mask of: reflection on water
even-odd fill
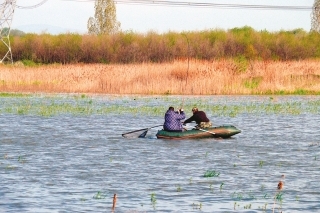
[[[319,116],[313,113],[306,112],[298,114],[274,114],[265,113],[257,114],[243,113],[233,117],[220,116],[209,112],[212,122],[219,124],[232,124],[241,129],[241,133],[228,140],[213,139],[170,141],[155,138],[157,128],[149,130],[147,138],[127,139],[121,137],[122,133],[153,126],[163,123],[163,116],[159,115],[138,116],[127,114],[56,115],[48,117],[30,114],[25,115],[2,113],[0,117],[0,212],[110,212],[114,193],[118,198],[115,212],[200,212],[228,212],[237,211],[260,212],[281,212],[318,212],[320,208],[320,163]],[[263,98],[254,96],[245,98],[223,97],[223,102],[247,105],[263,102]],[[206,178],[204,175],[207,170],[219,172],[219,176]],[[304,98],[285,96],[285,101],[298,100],[304,105]],[[277,184],[281,180],[285,183],[282,192],[277,191]],[[136,104],[133,100],[124,99],[124,104],[128,106]],[[166,109],[170,98],[164,104]],[[103,104],[114,104],[107,101]]]

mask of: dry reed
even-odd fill
[[[275,93],[279,91],[284,91],[287,95],[298,90],[310,91],[314,93],[320,93],[320,61],[316,60],[290,61],[281,62],[277,61],[248,61],[244,66],[233,60],[222,60],[210,61],[190,60],[190,64],[189,69],[187,60],[180,59],[170,63],[166,63],[156,64],[152,63],[134,64],[117,64],[113,65],[99,64],[48,65],[32,67],[26,67],[22,65],[0,65],[0,90],[3,92],[36,92],[59,93],[91,93],[114,94],[184,94],[188,95],[239,94],[264,94]]]

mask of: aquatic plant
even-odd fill
[[[106,194],[105,194],[100,191],[99,191],[92,197],[95,199],[102,199],[106,198]]]
[[[209,154],[208,150],[205,154],[205,157],[208,157],[208,152]]]
[[[151,203],[153,207],[154,211],[155,210],[157,201],[156,198],[156,194],[155,193],[151,193]]]
[[[252,204],[251,206],[251,204],[248,204],[244,206],[244,209],[251,209]]]
[[[278,201],[280,204],[279,209],[281,209],[283,200],[283,192],[280,191],[283,189],[284,185],[283,181],[279,181],[278,185],[277,186],[277,191],[274,197],[273,213],[274,211],[276,202]],[[284,178],[284,175],[282,175],[282,178]]]
[[[218,177],[220,174],[220,172],[216,172],[215,170],[208,170],[204,173],[204,177]]]
[[[222,188],[224,185],[223,181],[220,185],[220,193],[222,190]]]
[[[177,192],[180,192],[182,189],[180,185],[178,185],[177,188]]]
[[[151,193],[151,203],[154,204],[157,202],[156,198],[156,194],[155,193]]]
[[[35,94],[33,95],[7,98],[1,97],[0,112],[6,114],[29,115],[37,115],[46,117],[66,114],[87,116],[90,115],[100,115],[121,114],[162,116],[169,105],[173,105],[180,106],[183,98],[174,96],[170,97],[157,96],[155,97],[133,97],[128,101],[129,97],[125,96],[108,96],[107,100],[80,95],[44,95]],[[265,114],[269,115],[273,114],[280,115],[299,115],[303,113],[317,114],[320,110],[320,100],[314,99],[310,99],[303,101],[277,102],[273,100],[268,100],[261,102],[251,102],[235,104],[225,104],[212,102],[212,98],[208,97],[196,98],[187,97],[184,106],[185,111],[191,111],[193,106],[198,106],[212,116],[220,116],[235,117],[242,114],[262,115]],[[156,106],[155,103],[162,103]],[[206,157],[210,154],[207,151]]]
[[[18,158],[18,162],[23,163],[27,162],[26,161],[25,158],[24,160],[22,156],[19,156]]]
[[[0,97],[29,97],[27,96],[31,97],[32,95],[31,94],[21,93],[0,93]]]
[[[202,203],[200,202],[199,204],[193,203],[192,205],[193,209],[200,209],[201,211],[202,207]]]
[[[264,161],[259,161],[259,166],[261,169],[264,164]]]
[[[234,202],[234,210],[236,210],[236,206],[238,206],[240,205],[236,203],[238,202]]]
[[[213,193],[214,190],[212,186],[213,186],[212,182],[209,186],[211,192]]]
[[[6,169],[11,170],[16,169],[16,167],[12,165],[8,165],[7,164]]]
[[[232,198],[236,198],[238,200],[242,200],[243,198],[243,193],[241,192],[235,192],[232,194]]]

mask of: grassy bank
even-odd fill
[[[113,94],[155,94],[208,95],[223,95],[230,94],[234,95],[257,94],[265,95],[276,94],[297,94],[301,95],[308,94],[320,94],[320,60],[286,61],[251,61],[239,58],[240,59],[226,60],[205,61],[195,60],[177,60],[171,63],[157,63],[127,64],[111,65],[101,64],[45,65],[28,67],[21,65],[0,65],[0,92],[36,92],[59,93],[90,93]]]

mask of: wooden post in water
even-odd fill
[[[114,194],[113,199],[113,203],[112,210],[114,211],[116,206],[117,196],[117,194]]]

